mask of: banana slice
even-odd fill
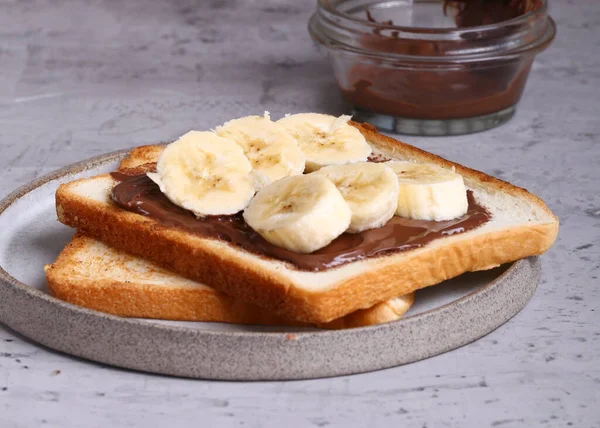
[[[294,138],[280,125],[270,120],[267,112],[264,117],[258,116],[249,116],[232,120],[216,128],[216,133],[220,136],[236,142],[243,150],[253,169],[268,178],[269,183],[287,176],[303,174],[305,166],[305,157]]]
[[[190,131],[165,148],[157,161],[157,173],[148,173],[149,177],[158,184],[161,190],[174,204],[191,211],[198,216],[234,214],[244,209],[256,192],[250,175],[251,167],[241,148],[234,142],[218,136],[212,132]]]
[[[369,229],[381,227],[391,219],[396,211],[398,202],[399,186],[398,178],[392,169],[380,163],[361,162],[353,164],[327,166],[312,174],[323,175],[331,181],[338,189],[350,207],[352,214],[351,222],[347,232],[356,233]]]
[[[298,253],[310,253],[327,245],[347,229],[351,220],[351,210],[341,194],[332,182],[322,176],[310,174],[283,178],[271,184],[259,192],[252,200],[244,212],[243,216],[246,222],[257,232],[270,243]]]
[[[336,165],[366,161],[372,150],[363,135],[355,128],[348,124],[351,117],[346,115],[338,117],[323,114],[311,113],[303,113],[286,116],[276,122],[282,125],[294,136],[306,158],[306,170],[309,172],[317,170],[326,165]]]
[[[462,176],[450,170],[430,164],[423,164],[401,161],[391,161],[383,164],[392,168],[398,177],[399,189],[398,206],[396,212],[398,216],[422,220],[429,220],[440,221],[454,219],[467,213],[468,205],[466,190]]]

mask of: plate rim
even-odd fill
[[[233,331],[219,331],[203,330],[182,326],[153,323],[141,319],[121,317],[81,307],[58,299],[45,292],[18,280],[10,274],[0,264],[0,293],[6,286],[13,291],[61,308],[74,316],[90,317],[111,323],[116,328],[123,327],[148,329],[160,332],[170,332],[207,338],[221,337],[267,341],[280,341],[289,338],[290,332],[280,331],[275,332]],[[491,293],[510,276],[515,274],[531,260],[539,265],[537,257],[515,261],[503,272],[476,290],[457,299],[426,311],[388,323],[342,330],[322,330],[302,332],[293,332],[294,338],[299,340],[315,338],[324,339],[343,336],[351,337],[370,332],[384,331],[400,324],[409,328],[424,322],[429,318],[441,315],[458,305],[470,304],[474,300],[485,298],[487,294]],[[71,174],[75,174],[121,159],[134,148],[119,150],[96,156],[68,165],[46,174],[19,187],[0,200],[0,216],[5,215],[5,211],[22,197],[50,182]],[[27,335],[11,324],[11,320],[3,315],[4,311],[0,311],[0,321],[21,334]],[[538,278],[531,294],[523,305],[513,310],[508,320],[521,310],[530,299],[537,286]],[[98,359],[83,356],[83,358],[104,362],[102,358]],[[506,320],[494,327],[491,331],[503,324]],[[464,343],[449,349],[455,349],[464,345]],[[44,344],[49,347],[64,352],[60,349]],[[431,356],[436,355],[443,352],[434,352]],[[310,378],[314,376],[288,378]],[[357,373],[360,371],[352,371],[348,373]]]

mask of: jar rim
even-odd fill
[[[352,15],[339,11],[336,7],[332,6],[330,0],[317,0],[318,6],[339,18],[369,27],[409,33],[422,34],[454,35],[472,32],[479,32],[493,30],[505,26],[515,25],[528,20],[535,15],[547,13],[548,5],[548,0],[540,0],[541,4],[539,8],[536,9],[514,18],[496,23],[461,28],[447,27],[449,28],[427,27],[420,27],[402,26],[391,24],[384,24],[354,17]]]
[[[339,11],[334,14],[330,11],[331,6],[328,0],[318,0],[318,8],[309,21],[308,31],[316,42],[330,49],[366,56],[383,61],[435,62],[446,63],[476,62],[519,57],[526,54],[535,54],[545,49],[554,39],[556,32],[555,22],[547,13],[547,0],[541,0],[542,5],[537,9],[515,18],[490,25],[461,28],[447,28],[405,27],[389,25],[381,25],[367,20],[357,19]],[[449,49],[433,53],[418,53],[400,52],[372,49],[364,46],[360,40],[361,36],[375,34],[387,40],[423,41],[430,43],[444,42]],[[468,47],[452,42],[461,40],[471,40],[472,44]],[[327,9],[320,8],[321,4],[328,5]]]

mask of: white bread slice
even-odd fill
[[[468,188],[473,191],[475,199],[492,213],[492,219],[477,229],[434,240],[421,248],[358,261],[320,272],[300,271],[286,263],[247,252],[222,241],[204,238],[179,229],[165,227],[153,219],[120,209],[110,201],[109,194],[115,182],[108,174],[60,185],[56,194],[57,212],[59,220],[115,247],[153,261],[181,275],[207,284],[230,295],[303,322],[324,323],[358,310],[468,272],[489,269],[504,263],[545,252],[555,240],[558,230],[558,220],[540,199],[525,190],[477,171],[472,170],[378,133],[369,125],[353,124],[361,131],[376,153],[392,159],[409,160],[452,168],[462,175]]]
[[[303,325],[295,320],[283,318],[261,308],[228,296],[200,283],[179,276],[145,260],[111,248],[96,240],[77,233],[72,240],[63,250],[55,262],[45,266],[48,287],[52,295],[73,304],[95,310],[120,316],[171,320],[220,322],[246,324],[290,325]],[[371,308],[357,311],[318,327],[334,329],[365,326],[398,320],[410,307],[414,300],[414,293],[375,305]]]

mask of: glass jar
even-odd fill
[[[447,14],[442,0],[318,0],[317,10],[308,23],[310,35],[326,50],[342,95],[352,107],[355,120],[369,122],[381,130],[411,135],[455,135],[481,131],[500,125],[512,117],[523,90],[536,54],[546,48],[554,38],[556,30],[555,23],[547,13],[547,0],[537,0],[535,9],[514,18],[490,24],[457,28],[458,17]]]

